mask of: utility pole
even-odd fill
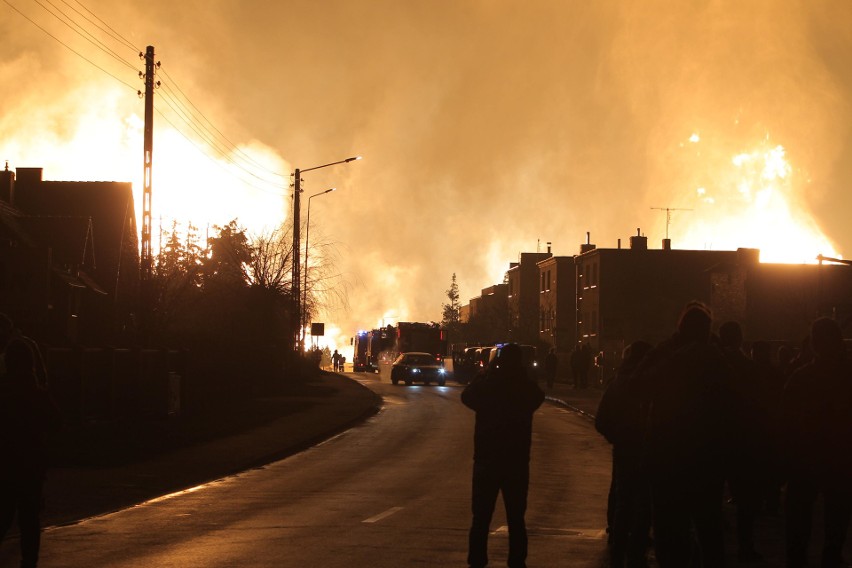
[[[298,350],[300,346],[302,318],[301,309],[300,296],[300,204],[301,182],[300,176],[301,170],[296,167],[294,177],[293,218],[293,256],[291,289],[293,310],[292,312],[295,319],[293,343],[294,347]]]
[[[152,305],[152,292],[151,288],[152,266],[151,240],[152,236],[152,211],[151,206],[152,184],[153,123],[153,95],[155,87],[160,84],[155,79],[155,71],[159,66],[159,62],[155,62],[154,46],[147,46],[145,54],[139,54],[145,61],[144,81],[145,85],[144,98],[145,107],[144,112],[144,131],[143,146],[144,158],[143,191],[142,237],[140,261],[141,267],[140,291],[141,299],[140,314],[143,342],[148,339]]]
[[[155,83],[155,70],[159,63],[155,63],[154,46],[148,46],[144,55],[145,63],[145,71],[144,78],[145,88],[144,99],[145,103],[144,116],[144,160],[143,193],[142,237],[141,254],[142,282],[147,283],[150,279],[152,274],[151,239],[152,225],[151,215],[152,177],[153,127],[153,115],[154,111],[153,98]],[[148,288],[145,283],[143,287]]]
[[[651,207],[652,210],[661,210],[666,212],[666,240],[670,239],[669,238],[669,229],[671,221],[671,211],[692,211],[692,209],[680,208],[656,207]]]

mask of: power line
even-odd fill
[[[52,3],[51,0],[44,0],[49,4],[64,17],[61,17],[49,9],[39,0],[32,0],[39,6],[81,37],[120,63],[125,65],[132,69],[137,70],[136,66],[120,56],[104,44],[63,12]]]
[[[163,112],[158,109],[155,109],[156,112],[203,155],[225,171],[233,175],[235,175],[233,171],[226,169],[220,161],[216,160],[206,152],[193,140],[188,136],[169,119]],[[238,178],[241,182],[259,191],[272,195],[283,196],[283,191],[272,192],[269,189],[258,186],[243,178]]]
[[[229,163],[239,170],[265,184],[280,188],[282,178],[287,178],[289,174],[283,174],[270,169],[257,161],[228,138],[212,123],[180,88],[167,72],[162,71],[171,84],[157,84],[165,88],[161,94],[164,102],[178,117],[185,124],[225,161]],[[137,67],[122,57],[89,31],[86,27],[60,8],[51,0],[32,0],[41,8],[91,44],[120,63],[136,71]],[[137,87],[121,79],[67,44],[20,10],[8,0],[2,0],[12,9],[40,30],[86,62],[128,87],[141,94]],[[81,18],[123,46],[138,51],[133,44],[88,8],[79,0],[75,0],[78,5],[106,28],[100,26],[65,0],[60,0]],[[158,109],[155,109],[163,118],[198,150],[207,156],[206,151],[188,137],[184,131]],[[235,175],[244,183],[260,191],[271,192],[244,179],[234,171],[226,169],[231,175]],[[279,179],[273,181],[252,170],[261,170],[265,174]],[[208,155],[211,160],[222,166],[221,162],[214,159]],[[281,196],[280,189],[273,193]],[[53,9],[48,8],[43,2],[49,4]],[[193,109],[186,106],[184,99]],[[177,93],[171,90],[172,85]]]
[[[262,182],[275,186],[280,187],[280,181],[273,181],[266,178],[262,177],[249,169],[241,163],[233,159],[228,153],[228,148],[223,148],[217,140],[205,135],[202,125],[198,125],[185,115],[181,108],[176,108],[176,102],[171,94],[166,91],[163,91],[161,98],[172,111],[203,140],[220,155],[224,159],[247,174],[257,179]]]
[[[130,84],[116,76],[77,51],[48,31],[25,14],[7,0],[2,1],[24,18],[35,26],[40,30],[63,46],[70,51],[93,66],[111,77],[117,81],[129,87],[134,91],[138,92],[138,87]]]
[[[246,160],[258,167],[273,175],[284,178],[289,174],[282,174],[269,169],[258,162],[248,154],[242,150],[222,133],[198,108],[186,95],[177,83],[171,77],[165,69],[162,69],[163,74],[171,83],[181,96],[185,99],[207,124],[209,124],[213,129],[233,150]],[[203,127],[208,131],[207,127]],[[193,117],[195,116],[190,112]]]
[[[86,20],[94,25],[103,32],[111,37],[116,41],[131,49],[135,53],[141,51],[128,40],[122,36],[79,1],[77,0],[77,4],[101,23],[108,29],[105,29],[94,22],[74,7],[66,0],[62,0],[62,2]]]

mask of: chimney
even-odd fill
[[[662,249],[668,251],[672,250],[671,249],[671,239],[667,238],[664,238],[662,242]]]
[[[586,232],[586,243],[581,245],[580,250],[580,254],[588,252],[595,249],[596,245],[590,243],[590,232]]]
[[[620,237],[617,241],[617,247],[620,251],[621,247],[621,241]]]
[[[11,206],[14,206],[14,197],[15,173],[9,170],[9,165],[7,160],[5,170],[0,171],[0,202],[4,202]]]
[[[647,237],[641,235],[641,230],[637,227],[637,235],[630,237],[630,248],[634,250],[647,250]]]
[[[760,249],[750,248],[737,248],[737,262],[742,266],[751,266],[759,263],[760,253]]]
[[[545,244],[547,244],[547,253],[550,254],[551,254],[551,248],[552,242],[549,241]]]
[[[17,176],[17,181],[19,185],[39,185],[43,180],[43,168],[38,168],[28,167],[26,168],[16,168]]]

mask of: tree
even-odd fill
[[[449,338],[451,341],[456,339],[460,333],[461,321],[461,308],[459,300],[460,295],[456,277],[456,273],[453,273],[450,286],[446,293],[449,303],[442,304],[442,325],[447,329]]]
[[[442,325],[448,327],[460,323],[460,307],[459,298],[460,296],[456,278],[456,273],[453,273],[450,287],[446,292],[449,302],[442,305],[443,310]]]

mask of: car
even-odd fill
[[[535,346],[521,344],[517,346],[521,349],[523,365],[527,370],[531,379],[537,382],[540,372],[538,362],[536,357],[537,351]],[[490,352],[487,367],[499,356],[500,350],[508,343],[497,344]]]
[[[443,360],[430,353],[420,352],[409,352],[400,354],[392,364],[391,381],[395,386],[401,381],[408,385],[419,382],[429,385],[434,382],[441,386],[446,385],[446,371],[443,365]]]
[[[457,383],[464,384],[469,384],[474,377],[478,368],[478,360],[477,347],[467,347],[454,359],[453,366],[453,376]]]

